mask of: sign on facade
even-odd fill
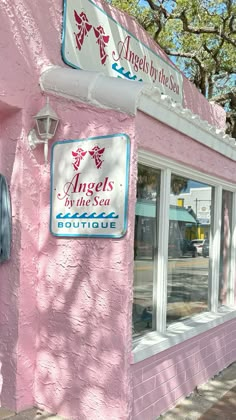
[[[51,196],[50,229],[52,234],[56,236],[72,236],[108,237],[119,238],[126,234],[127,224],[128,186],[130,141],[128,136],[124,134],[115,135],[76,140],[58,141],[53,145],[51,163]]]
[[[181,73],[146,45],[140,42],[137,38],[111,17],[102,9],[90,0],[65,0],[64,5],[63,39],[62,50],[62,56],[65,63],[74,68],[86,70],[99,71],[110,76],[124,78],[129,80],[152,83],[157,87],[160,88],[162,93],[170,96],[174,101],[182,103],[183,82]]]

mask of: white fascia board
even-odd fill
[[[173,102],[169,96],[162,95],[160,89],[149,84],[143,83],[105,76],[101,73],[61,67],[57,66],[53,66],[42,73],[40,79],[40,86],[43,91],[77,101],[89,104],[100,108],[111,109],[133,115],[139,110],[170,127],[227,157],[232,160],[236,161],[236,150],[235,139],[230,137],[222,130],[218,129],[194,114],[188,109],[183,108],[181,104]]]

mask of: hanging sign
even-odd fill
[[[160,88],[162,93],[170,96],[174,101],[182,103],[183,91],[183,82],[181,73],[173,66],[172,66],[159,55],[137,39],[134,35],[124,28],[120,23],[116,21],[97,5],[90,0],[65,0],[64,5],[63,37],[62,52],[62,56],[65,63],[74,68],[101,72],[110,76],[143,82],[153,83],[156,87]]]
[[[129,154],[130,146],[129,137],[123,134],[77,140],[58,141],[53,145],[51,163],[51,201],[50,224],[51,233],[56,236],[79,236],[120,238],[126,233],[127,223],[128,184],[129,166]]]

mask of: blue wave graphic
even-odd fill
[[[132,80],[136,80],[137,78],[137,76],[135,75],[133,75],[129,72],[131,71],[127,71],[123,68],[125,67],[119,67],[118,69],[118,63],[113,63],[112,65],[112,69],[119,73],[120,74],[127,79]],[[142,82],[144,80],[140,79],[138,81]],[[121,76],[116,76],[119,77]]]
[[[115,212],[110,212],[112,213],[107,214],[104,212],[101,213],[97,215],[96,212],[89,214],[86,212],[81,214],[81,215],[77,212],[73,214],[69,213],[65,213],[67,214],[60,213],[56,215],[56,219],[118,219],[120,215],[116,215]]]
[[[117,215],[113,212],[111,212],[111,213],[104,217],[105,218],[119,218],[119,215]]]

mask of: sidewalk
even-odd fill
[[[224,395],[223,398],[218,401],[219,402],[215,404],[206,412],[199,418],[202,420],[210,420],[214,418],[217,419],[223,418],[226,420],[231,420],[236,419],[236,386],[233,388]]]
[[[236,420],[236,362],[235,362],[212,379],[205,384],[201,386],[193,393],[174,408],[158,418],[162,420]]]
[[[17,414],[10,410],[4,408],[0,408],[0,420],[67,420],[64,418],[59,416],[44,412],[40,410],[35,408],[27,410],[25,410]]]

